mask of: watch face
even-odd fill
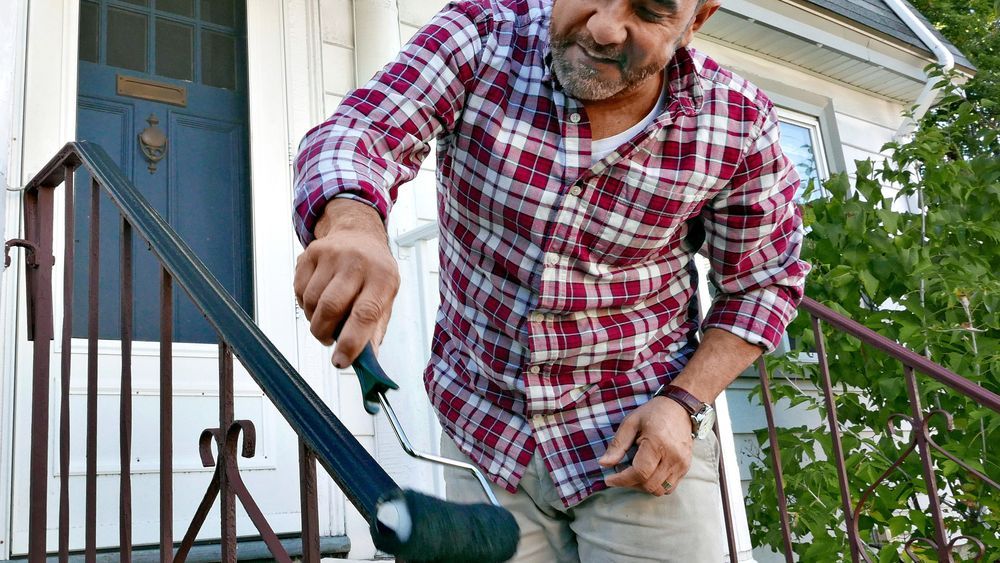
[[[691,417],[697,422],[697,429],[695,432],[695,439],[705,439],[711,432],[712,434],[716,418],[716,412],[712,407],[706,405],[703,409]]]

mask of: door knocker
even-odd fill
[[[151,175],[156,172],[157,164],[166,155],[168,147],[168,142],[165,134],[158,126],[159,121],[155,114],[150,114],[146,121],[149,125],[138,136],[141,149],[149,164],[148,169]]]

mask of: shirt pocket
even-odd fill
[[[674,171],[648,167],[634,163],[624,163],[612,168],[598,183],[603,194],[600,212],[595,214],[596,220],[588,227],[595,237],[593,247],[599,259],[606,264],[618,266],[633,265],[674,250],[681,241],[680,232],[686,221],[698,213],[706,197],[707,190],[696,174],[689,171]]]

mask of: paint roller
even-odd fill
[[[372,519],[371,533],[376,547],[403,560],[444,563],[473,561],[480,563],[505,561],[513,557],[517,547],[520,531],[514,517],[499,504],[482,472],[475,465],[416,451],[409,442],[386,396],[387,391],[398,389],[398,385],[387,376],[375,356],[369,343],[352,365],[360,381],[365,410],[374,416],[380,409],[384,411],[404,451],[411,457],[464,470],[473,474],[483,488],[490,503],[470,504],[452,503],[413,491],[396,489],[383,496],[378,503],[376,518]]]

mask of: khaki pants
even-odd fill
[[[593,563],[647,561],[654,562],[719,563],[723,561],[725,534],[722,516],[718,470],[719,446],[716,436],[712,435],[706,439],[695,441],[691,468],[673,494],[658,497],[634,489],[612,488],[597,492],[573,508],[564,507],[540,455],[536,452],[515,495],[495,485],[490,485],[498,499],[514,516],[521,529],[521,538],[514,561],[518,563]],[[488,501],[477,480],[469,472],[445,468],[446,495],[450,501],[468,503]],[[447,435],[442,435],[442,455],[452,459],[470,462]]]

